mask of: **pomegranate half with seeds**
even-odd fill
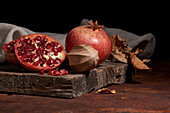
[[[60,42],[53,38],[49,36],[42,34],[29,34],[31,35],[26,35],[19,38],[15,44],[15,52],[16,56],[20,62],[25,68],[36,71],[45,70],[50,70],[55,68],[59,66],[64,61],[65,57],[65,51],[63,47]]]
[[[20,64],[15,54],[14,49],[14,45],[16,42],[16,40],[14,40],[9,42],[8,42],[3,45],[2,47],[4,51],[6,59],[9,63],[17,66],[20,66]]]

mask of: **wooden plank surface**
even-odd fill
[[[170,113],[170,60],[166,60],[164,59],[160,60],[156,60],[152,59],[148,64],[152,67],[152,71],[150,72],[143,70],[137,70],[135,77],[132,81],[128,83],[124,83],[120,85],[108,85],[107,88],[111,90],[115,90],[117,94],[96,94],[95,90],[81,96],[77,98],[71,99],[54,98],[41,96],[34,96],[18,94],[0,92],[0,113],[28,113],[51,113],[55,112],[62,113],[85,113],[83,112],[90,113],[116,113],[114,112],[121,113]]]
[[[71,74],[60,76],[50,76],[47,72],[43,75],[39,75],[38,73],[32,72],[20,67],[16,67],[11,65],[1,65],[0,68],[0,91],[5,92],[19,93],[21,94],[38,95],[49,96],[65,98],[74,98],[78,96],[80,96],[89,92],[93,90],[101,88],[106,86],[110,84],[121,84],[125,82],[125,81],[129,81],[133,79],[134,73],[132,66],[126,64],[120,63],[108,62],[104,62],[103,64],[96,68],[92,70],[83,73],[75,74]]]

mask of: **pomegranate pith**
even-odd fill
[[[77,27],[72,29],[68,34],[66,38],[65,47],[66,45],[66,51],[70,52],[73,46],[78,45],[85,44],[89,44],[95,49],[98,51],[99,60],[98,65],[105,61],[107,57],[111,54],[112,49],[112,45],[111,40],[107,33],[103,30],[102,29],[103,26],[98,26],[97,20],[95,24],[94,25],[93,21],[89,21],[90,25],[86,25]]]
[[[29,34],[31,35],[26,35],[19,38],[15,44],[15,53],[18,59],[21,63],[22,65],[28,69],[32,70],[39,71],[43,69],[44,70],[48,70],[53,69],[57,67],[62,63],[65,58],[65,51],[62,45],[55,39],[53,39],[53,38],[43,34]]]

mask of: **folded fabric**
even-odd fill
[[[104,27],[103,29],[104,29],[109,36],[111,36],[115,34],[119,35],[122,38],[128,39],[128,41],[126,43],[135,50],[137,48],[139,48],[145,50],[147,51],[143,53],[138,56],[143,59],[146,58],[150,58],[152,55],[154,51],[155,45],[155,38],[151,33],[143,35],[144,36],[139,36],[134,34],[120,29]],[[7,42],[17,39],[22,36],[25,35],[34,33],[36,33],[26,28],[17,26],[15,25],[4,23],[0,23],[0,63],[3,63],[5,61],[5,57],[4,53],[2,49],[2,45]],[[56,39],[65,47],[65,41],[67,34],[52,33],[42,32],[40,33],[42,33],[50,36]],[[86,25],[88,24],[88,20],[87,19],[83,19],[80,24],[81,25]]]

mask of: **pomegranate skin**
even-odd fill
[[[72,29],[68,34],[66,38],[65,47],[67,52],[70,52],[73,46],[76,45],[85,44],[89,44],[95,49],[98,51],[99,59],[98,65],[105,61],[111,53],[112,49],[112,45],[111,40],[107,33],[104,30],[100,29],[94,29],[96,30],[91,29],[89,25],[83,25],[85,26],[80,26]]]

